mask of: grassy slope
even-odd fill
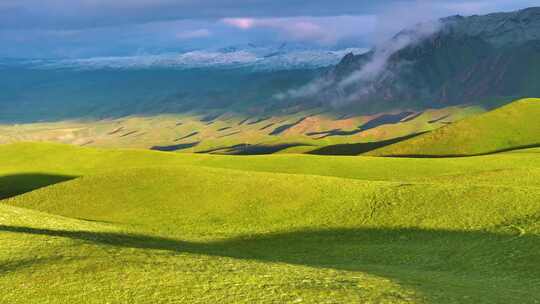
[[[0,288],[7,291],[0,299],[8,303],[119,302],[164,303],[173,301],[203,303],[303,302],[346,303],[538,303],[540,263],[540,154],[534,151],[458,159],[385,159],[365,157],[326,157],[291,155],[248,157],[183,155],[131,150],[101,150],[49,144],[18,144],[0,147],[0,181],[8,181],[17,174],[30,188],[44,186],[49,175],[51,184],[60,181],[57,176],[83,176],[12,198],[0,205]]]
[[[502,156],[447,159],[416,159],[398,158],[388,159],[373,157],[341,157],[306,155],[293,155],[255,156],[233,156],[194,154],[178,155],[171,153],[149,151],[85,148],[48,143],[19,143],[0,146],[0,153],[2,157],[1,176],[28,173],[32,176],[38,174],[51,174],[66,177],[102,173],[130,168],[194,166],[199,166],[252,171],[331,176],[360,179],[398,181],[417,178],[475,173],[508,168],[508,163],[513,163],[512,167],[523,169],[540,166],[540,159],[533,153],[509,153]]]
[[[457,155],[472,155],[488,153],[509,149],[518,148],[525,146],[540,145],[540,125],[537,121],[540,116],[540,99],[524,99],[484,114],[468,118],[451,125],[441,128],[427,134],[405,141],[370,152],[369,155],[429,155],[434,156]]]
[[[267,153],[274,151],[295,153],[314,150],[320,147],[339,144],[378,141],[436,129],[449,121],[455,121],[484,111],[478,107],[447,107],[449,108],[427,110],[409,121],[382,125],[360,133],[357,128],[375,117],[369,116],[337,117],[333,114],[318,114],[319,110],[315,111],[269,117],[250,117],[227,113],[217,117],[192,113],[173,115],[163,115],[143,117],[129,117],[112,120],[90,121],[69,121],[15,125],[0,125],[0,143],[27,141],[49,141],[88,146],[127,148],[150,148],[154,146],[177,146],[179,152],[196,152],[212,150],[216,153],[230,154],[246,152],[244,148],[224,149],[240,145],[253,145],[270,147]],[[278,128],[284,128],[282,133],[276,135],[269,135]],[[339,129],[336,135],[326,137],[324,132],[331,132]],[[429,123],[443,116],[443,120]],[[293,145],[287,149],[285,144]],[[304,118],[301,123],[295,124]]]

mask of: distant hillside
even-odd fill
[[[258,154],[291,153],[339,154],[356,155],[399,140],[435,129],[466,117],[484,112],[483,108],[456,106],[419,112],[413,111],[398,111],[382,113],[375,115],[334,115],[321,109],[293,114],[263,115],[238,115],[233,112],[225,113],[214,111],[203,114],[189,112],[184,114],[132,116],[116,119],[53,122],[49,123],[11,124],[0,125],[0,144],[4,143],[26,141],[51,141],[86,146],[138,148],[168,151],[226,154]]]
[[[215,111],[232,111],[240,113],[281,112],[287,110],[273,95],[301,86],[317,77],[334,65],[348,52],[360,53],[366,50],[351,48],[337,50],[311,49],[284,45],[277,47],[238,46],[217,50],[205,50],[140,56],[73,59],[0,59],[0,123],[50,121],[78,118],[113,118],[136,114],[184,113],[192,110],[204,113]]]
[[[315,95],[324,97],[319,102],[333,100],[336,105],[369,109],[391,108],[415,105],[421,107],[471,103],[495,106],[516,99],[540,95],[540,7],[526,9],[509,13],[496,13],[483,16],[455,16],[442,19],[438,22],[420,24],[413,28],[402,31],[391,40],[379,46],[366,54],[346,56],[327,77],[324,90]]]
[[[206,113],[218,110],[248,113],[258,113],[274,105],[266,103],[276,92],[299,86],[320,74],[318,69],[268,70],[256,71],[250,68],[203,68],[185,69],[167,68],[127,69],[100,68],[92,69],[13,67],[0,67],[0,76],[2,88],[0,92],[0,123],[51,121],[79,118],[99,119],[104,118],[116,118],[136,114],[150,115],[168,113],[184,113],[191,111]]]
[[[540,116],[540,99],[524,99],[510,104],[490,112],[465,119],[454,124],[443,127],[427,134],[373,151],[370,155],[385,156],[452,156],[484,154],[530,147],[540,147],[540,124],[537,120]]]

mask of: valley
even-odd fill
[[[447,108],[418,111],[395,111],[394,114],[354,115],[326,113],[318,109],[285,115],[265,116],[248,116],[240,114],[222,112],[202,114],[192,113],[149,116],[135,116],[104,120],[63,121],[59,122],[0,125],[0,143],[7,143],[25,141],[49,141],[85,146],[150,149],[166,151],[229,154],[317,153],[323,149],[331,149],[337,145],[347,145],[391,142],[432,130],[469,116],[486,111],[479,106],[457,106]],[[341,154],[356,155],[369,151],[369,147],[357,149],[352,147]]]
[[[540,304],[540,8],[532,1],[243,1],[104,1],[24,0],[0,2],[0,247],[0,304],[244,303],[489,304]]]

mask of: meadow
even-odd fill
[[[417,1],[119,0],[0,0],[0,266],[0,304],[540,304],[540,7],[525,7],[540,1],[464,0]]]
[[[540,149],[529,149],[483,156],[456,158],[412,158],[348,157],[287,154],[256,156],[238,156],[159,152],[133,149],[103,149],[44,143],[18,143],[0,146],[0,286],[2,303],[432,303],[540,303]]]

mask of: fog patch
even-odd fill
[[[418,24],[412,28],[401,32],[393,38],[378,46],[373,51],[373,55],[370,61],[365,64],[360,70],[354,72],[349,76],[339,82],[338,85],[341,88],[345,88],[350,85],[360,82],[371,81],[381,75],[387,68],[388,62],[392,55],[405,48],[416,44],[422,40],[430,36],[440,30],[442,23],[439,21],[432,21]]]
[[[433,5],[426,1],[415,1],[417,2],[395,6],[390,10],[378,16],[378,20],[373,39],[375,45],[369,53],[364,55],[367,61],[357,70],[341,78],[340,76],[332,75],[317,79],[301,87],[277,94],[273,97],[281,100],[288,99],[311,98],[317,100],[322,100],[326,104],[336,107],[364,100],[377,91],[377,83],[393,78],[401,71],[409,66],[411,62],[402,61],[389,64],[393,55],[402,50],[418,43],[438,32],[443,28],[443,22],[439,19],[440,13],[435,10]],[[396,89],[404,85],[396,82],[392,84]]]

